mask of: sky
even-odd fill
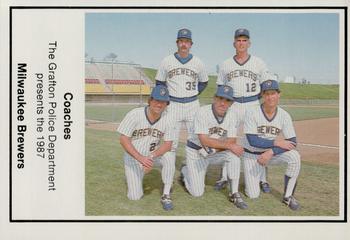
[[[339,17],[337,13],[304,13],[300,12],[286,13],[249,13],[227,12],[194,12],[178,13],[153,12],[145,13],[134,12],[126,13],[87,13],[85,17],[85,51],[89,58],[102,59],[110,53],[116,53],[118,61],[131,61],[146,67],[157,68],[164,57],[175,52],[177,31],[182,28],[189,28],[192,32],[192,38],[194,43],[191,49],[192,53],[204,62],[207,72],[211,74],[216,73],[216,66],[226,59],[231,57],[236,53],[232,45],[234,32],[238,28],[245,28],[249,30],[251,42],[249,53],[259,57],[264,60],[270,71],[277,74],[282,81],[286,76],[294,76],[298,81],[303,78],[312,83],[333,84],[339,84]]]

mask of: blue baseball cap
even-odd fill
[[[247,29],[239,28],[241,29],[237,29],[235,32],[235,38],[242,36],[247,36],[245,37],[250,38],[250,35],[248,30]]]
[[[269,90],[277,90],[277,92],[280,92],[279,85],[279,83],[275,80],[268,80],[264,81],[261,85],[261,92],[263,92]]]
[[[164,101],[169,103],[170,100],[169,93],[168,89],[164,86],[160,85],[156,85],[153,89],[150,97],[156,100],[160,101]]]
[[[215,96],[219,97],[223,97],[224,98],[232,101],[234,100],[233,95],[233,88],[229,86],[225,85],[221,85],[217,87],[217,90]]]
[[[192,40],[192,35],[190,30],[185,28],[183,29],[181,29],[179,30],[177,35],[177,39],[184,38]]]

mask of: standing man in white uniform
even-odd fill
[[[236,30],[235,32],[233,45],[236,51],[236,55],[226,60],[220,65],[217,81],[217,85],[226,85],[231,86],[234,90],[234,107],[239,113],[241,121],[237,124],[243,125],[243,121],[246,110],[252,106],[256,106],[259,105],[260,84],[264,78],[266,78],[268,74],[268,70],[264,61],[257,57],[249,54],[248,50],[251,44],[249,30],[241,28]],[[224,166],[222,172],[222,178],[215,184],[215,190],[219,190],[226,186],[227,180],[227,172]],[[260,185],[263,191],[267,193],[271,191],[266,178],[266,173],[264,172],[261,176]]]
[[[142,185],[144,175],[152,170],[154,164],[160,164],[162,167],[161,177],[164,184],[163,193],[161,200],[164,210],[173,210],[173,205],[170,196],[170,190],[173,182],[175,171],[175,159],[172,158],[170,152],[174,137],[174,127],[173,122],[164,112],[169,102],[169,94],[167,88],[163,86],[156,86],[152,91],[149,101],[149,105],[145,107],[136,108],[130,111],[125,117],[119,126],[117,131],[121,134],[120,139],[120,143],[125,150],[124,159],[124,165],[128,191],[127,196],[130,200],[139,200],[143,195],[143,189]]]
[[[167,110],[175,124],[176,129],[175,132],[175,139],[173,143],[171,155],[175,160],[176,156],[176,150],[178,146],[179,134],[183,121],[186,125],[187,131],[188,132],[192,129],[193,121],[193,116],[200,106],[198,96],[205,88],[208,82],[208,77],[205,70],[205,66],[200,59],[190,53],[190,50],[193,44],[192,39],[192,34],[190,30],[185,28],[178,31],[176,45],[177,43],[177,52],[164,58],[161,63],[155,78],[156,82],[156,85],[163,85],[168,88],[170,96],[170,104]]]
[[[291,117],[287,112],[278,106],[280,95],[279,85],[277,81],[273,80],[266,80],[261,86],[263,102],[261,106],[256,106],[248,110],[245,116],[244,127],[245,137],[243,143],[245,152],[243,156],[243,161],[245,181],[245,192],[249,198],[258,198],[260,192],[259,183],[260,177],[266,165],[277,163],[286,163],[287,167],[284,179],[284,189],[283,202],[293,210],[298,210],[300,205],[293,195],[295,190],[297,180],[300,170],[301,163],[299,154],[295,149],[297,143],[296,136]],[[281,134],[283,134],[284,139],[276,138]]]
[[[186,150],[186,164],[181,169],[181,179],[189,193],[194,196],[198,197],[203,195],[205,186],[205,177],[207,170],[209,164],[222,164],[226,165],[230,188],[229,199],[233,202],[235,206],[241,209],[246,209],[248,206],[243,200],[238,190],[240,173],[240,160],[239,156],[243,154],[243,148],[236,144],[236,116],[234,111],[230,107],[233,102],[233,89],[229,86],[219,86],[212,104],[201,107],[195,116],[193,129],[190,133],[190,137],[187,143]]]

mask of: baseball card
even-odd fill
[[[5,114],[1,119],[2,138],[0,239],[43,239],[50,236],[56,239],[91,239],[107,237],[154,237],[155,230],[161,236],[176,239],[197,233],[202,239],[235,235],[251,239],[265,238],[276,239],[282,234],[287,238],[347,239],[350,235],[348,224],[347,106],[348,52],[348,1],[325,2],[265,3],[250,2],[230,3],[224,1],[212,2],[146,1],[85,2],[3,1],[1,5],[1,108]]]

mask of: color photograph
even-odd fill
[[[343,56],[341,19],[337,11],[296,9],[245,9],[174,9],[168,10],[151,8],[143,11],[116,9],[112,12],[89,12],[85,14],[85,215],[91,217],[106,216],[121,219],[149,219],[153,217],[164,220],[175,216],[177,220],[288,220],[313,220],[338,219],[342,216],[344,159],[341,158],[339,143],[342,115],[340,87],[344,82],[340,60]]]

